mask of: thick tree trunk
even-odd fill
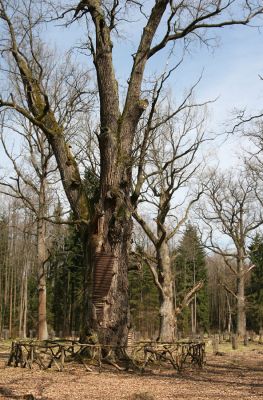
[[[246,321],[245,300],[245,286],[244,277],[242,273],[237,279],[237,334],[241,337],[243,338],[246,332]]]
[[[176,321],[174,305],[173,297],[171,297],[168,293],[170,292],[170,288],[167,287],[168,290],[161,300],[160,313],[160,322],[159,341],[161,342],[165,342],[169,343],[174,341],[176,337]]]
[[[132,227],[131,217],[126,218],[124,215],[118,215],[114,212],[110,214],[108,222],[105,221],[105,214],[98,220],[97,224],[91,224],[90,228],[83,237],[84,241],[84,251],[86,262],[88,265],[85,282],[86,294],[85,292],[84,314],[85,325],[82,330],[81,341],[94,340],[106,345],[126,345],[129,326],[128,297],[128,258]],[[93,229],[97,226],[96,230]]]
[[[236,293],[237,311],[237,334],[242,338],[243,338],[246,332],[246,321],[245,298],[245,274],[244,255],[244,251],[241,247],[238,252],[237,267],[237,289]]]
[[[175,308],[174,289],[174,285],[171,266],[171,261],[170,257],[169,248],[167,242],[163,241],[163,242],[157,251],[158,263],[159,276],[159,280],[162,290],[160,290],[160,322],[159,337],[159,341],[164,342],[173,342],[176,337],[176,319]]]

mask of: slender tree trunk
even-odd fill
[[[22,280],[20,290],[20,297],[19,314],[19,337],[22,337],[22,329],[23,311],[24,293],[24,286],[23,282],[24,276],[24,272],[23,270],[22,276]]]
[[[46,248],[46,221],[44,220],[46,204],[45,191],[46,190],[45,183],[45,179],[41,183],[39,198],[39,212],[37,224],[37,253],[38,275],[38,340],[44,340],[48,339],[47,321],[46,304],[46,280],[45,265],[47,253]]]
[[[17,272],[16,274],[17,268],[17,262],[14,267],[13,284],[13,317],[14,325],[13,334],[16,336],[15,332],[17,328],[16,323],[16,311],[17,293]]]
[[[20,291],[20,297],[19,318],[19,337],[24,338],[26,337],[26,330],[27,310],[27,273],[28,263],[27,259],[25,259],[23,271],[22,275],[22,279]]]
[[[8,270],[7,270],[6,291],[5,290],[6,297],[5,304],[9,306],[8,324],[9,333],[9,337],[11,337],[12,333],[12,317],[13,303],[13,299],[12,295],[13,295],[12,291],[13,287],[12,288],[13,272],[13,257],[12,257],[14,253],[14,231],[12,227],[9,248],[8,261],[7,266]],[[13,214],[11,220],[14,225],[15,225],[14,221],[13,220]]]
[[[228,294],[226,294],[227,304],[227,309],[228,307],[227,314],[228,317],[227,322],[227,330],[229,334],[230,334],[232,326],[232,312],[229,298]]]
[[[38,228],[38,245],[37,243],[38,251],[38,336],[39,340],[44,340],[48,339],[47,323],[46,316],[46,280],[44,264],[45,260],[45,249],[44,234],[42,224]]]
[[[194,298],[191,304],[192,310],[192,334],[195,335],[197,330],[197,300],[196,295],[195,293]],[[194,269],[193,274],[193,285],[195,285],[196,281],[196,269],[195,260],[193,256],[193,265]],[[195,257],[195,253],[194,251],[194,255]]]
[[[10,283],[9,300],[9,337],[12,337],[12,330],[13,312],[13,266],[11,266]]]
[[[194,302],[193,300],[191,303],[191,333],[194,334],[196,333],[195,326],[195,317],[194,319],[195,315]]]
[[[194,300],[194,331],[195,329],[194,333],[198,332],[197,331],[197,297],[195,293]]]
[[[26,265],[25,275],[24,288],[24,300],[23,315],[22,328],[22,332],[23,338],[26,338],[27,336],[27,306],[28,300],[27,296],[28,284],[28,265]]]
[[[7,315],[8,289],[9,276],[10,268],[10,253],[8,250],[8,254],[6,258],[5,269],[5,275],[4,290],[4,294],[3,311],[3,327],[5,327]]]

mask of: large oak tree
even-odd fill
[[[96,197],[91,199],[87,197],[80,175],[79,167],[65,140],[63,121],[59,120],[53,106],[48,87],[45,83],[45,71],[46,63],[42,60],[46,50],[34,31],[44,17],[45,1],[26,0],[22,2],[1,0],[0,5],[1,28],[4,35],[1,45],[4,69],[8,68],[11,75],[16,77],[21,97],[12,95],[1,98],[0,106],[11,108],[25,116],[45,133],[55,155],[66,195],[78,223],[86,256],[87,273],[86,278],[90,286],[87,297],[87,311],[85,316],[87,336],[95,330],[103,343],[125,343],[128,329],[128,288],[127,271],[129,247],[132,228],[131,208],[136,206],[138,192],[133,197],[131,192],[133,143],[139,121],[147,106],[147,99],[142,99],[142,85],[147,62],[171,43],[194,38],[205,40],[209,29],[228,25],[247,24],[256,16],[262,13],[263,9],[261,1],[217,0],[181,1],[155,0],[145,9],[140,2],[83,0],[79,3],[72,2],[72,18],[87,17],[88,31],[86,36],[93,59],[98,85],[100,108],[100,131],[98,135],[100,156],[100,173],[99,192]],[[145,18],[145,24],[133,55],[133,63],[128,81],[125,99],[122,108],[120,102],[120,94],[113,61],[113,52],[114,32],[119,20],[126,20],[125,12],[132,6]],[[106,265],[105,258],[109,264],[108,285],[102,298],[94,300],[92,293],[92,281],[94,266]]]

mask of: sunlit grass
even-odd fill
[[[237,350],[233,350],[231,342],[224,342],[219,344],[218,347],[218,351],[220,352],[229,354],[230,353],[244,352],[254,350],[263,350],[263,345],[255,342],[248,342],[247,346],[244,345],[243,341],[238,341],[238,346]],[[212,340],[208,340],[206,343],[206,351],[208,354],[213,352]]]

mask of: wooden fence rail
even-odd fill
[[[67,363],[74,361],[81,362],[87,371],[93,371],[94,366],[101,371],[103,365],[108,364],[112,365],[119,370],[126,370],[131,369],[143,372],[148,367],[161,366],[165,367],[169,364],[178,371],[180,371],[189,365],[197,366],[201,368],[205,362],[205,342],[182,342],[170,343],[148,342],[138,342],[126,347],[102,346],[98,344],[85,344],[70,340],[65,341],[13,341],[7,366],[27,368],[33,368],[34,364],[39,366],[42,369],[47,369],[55,366],[58,371],[62,371]],[[118,356],[118,362],[114,361],[116,353]]]

